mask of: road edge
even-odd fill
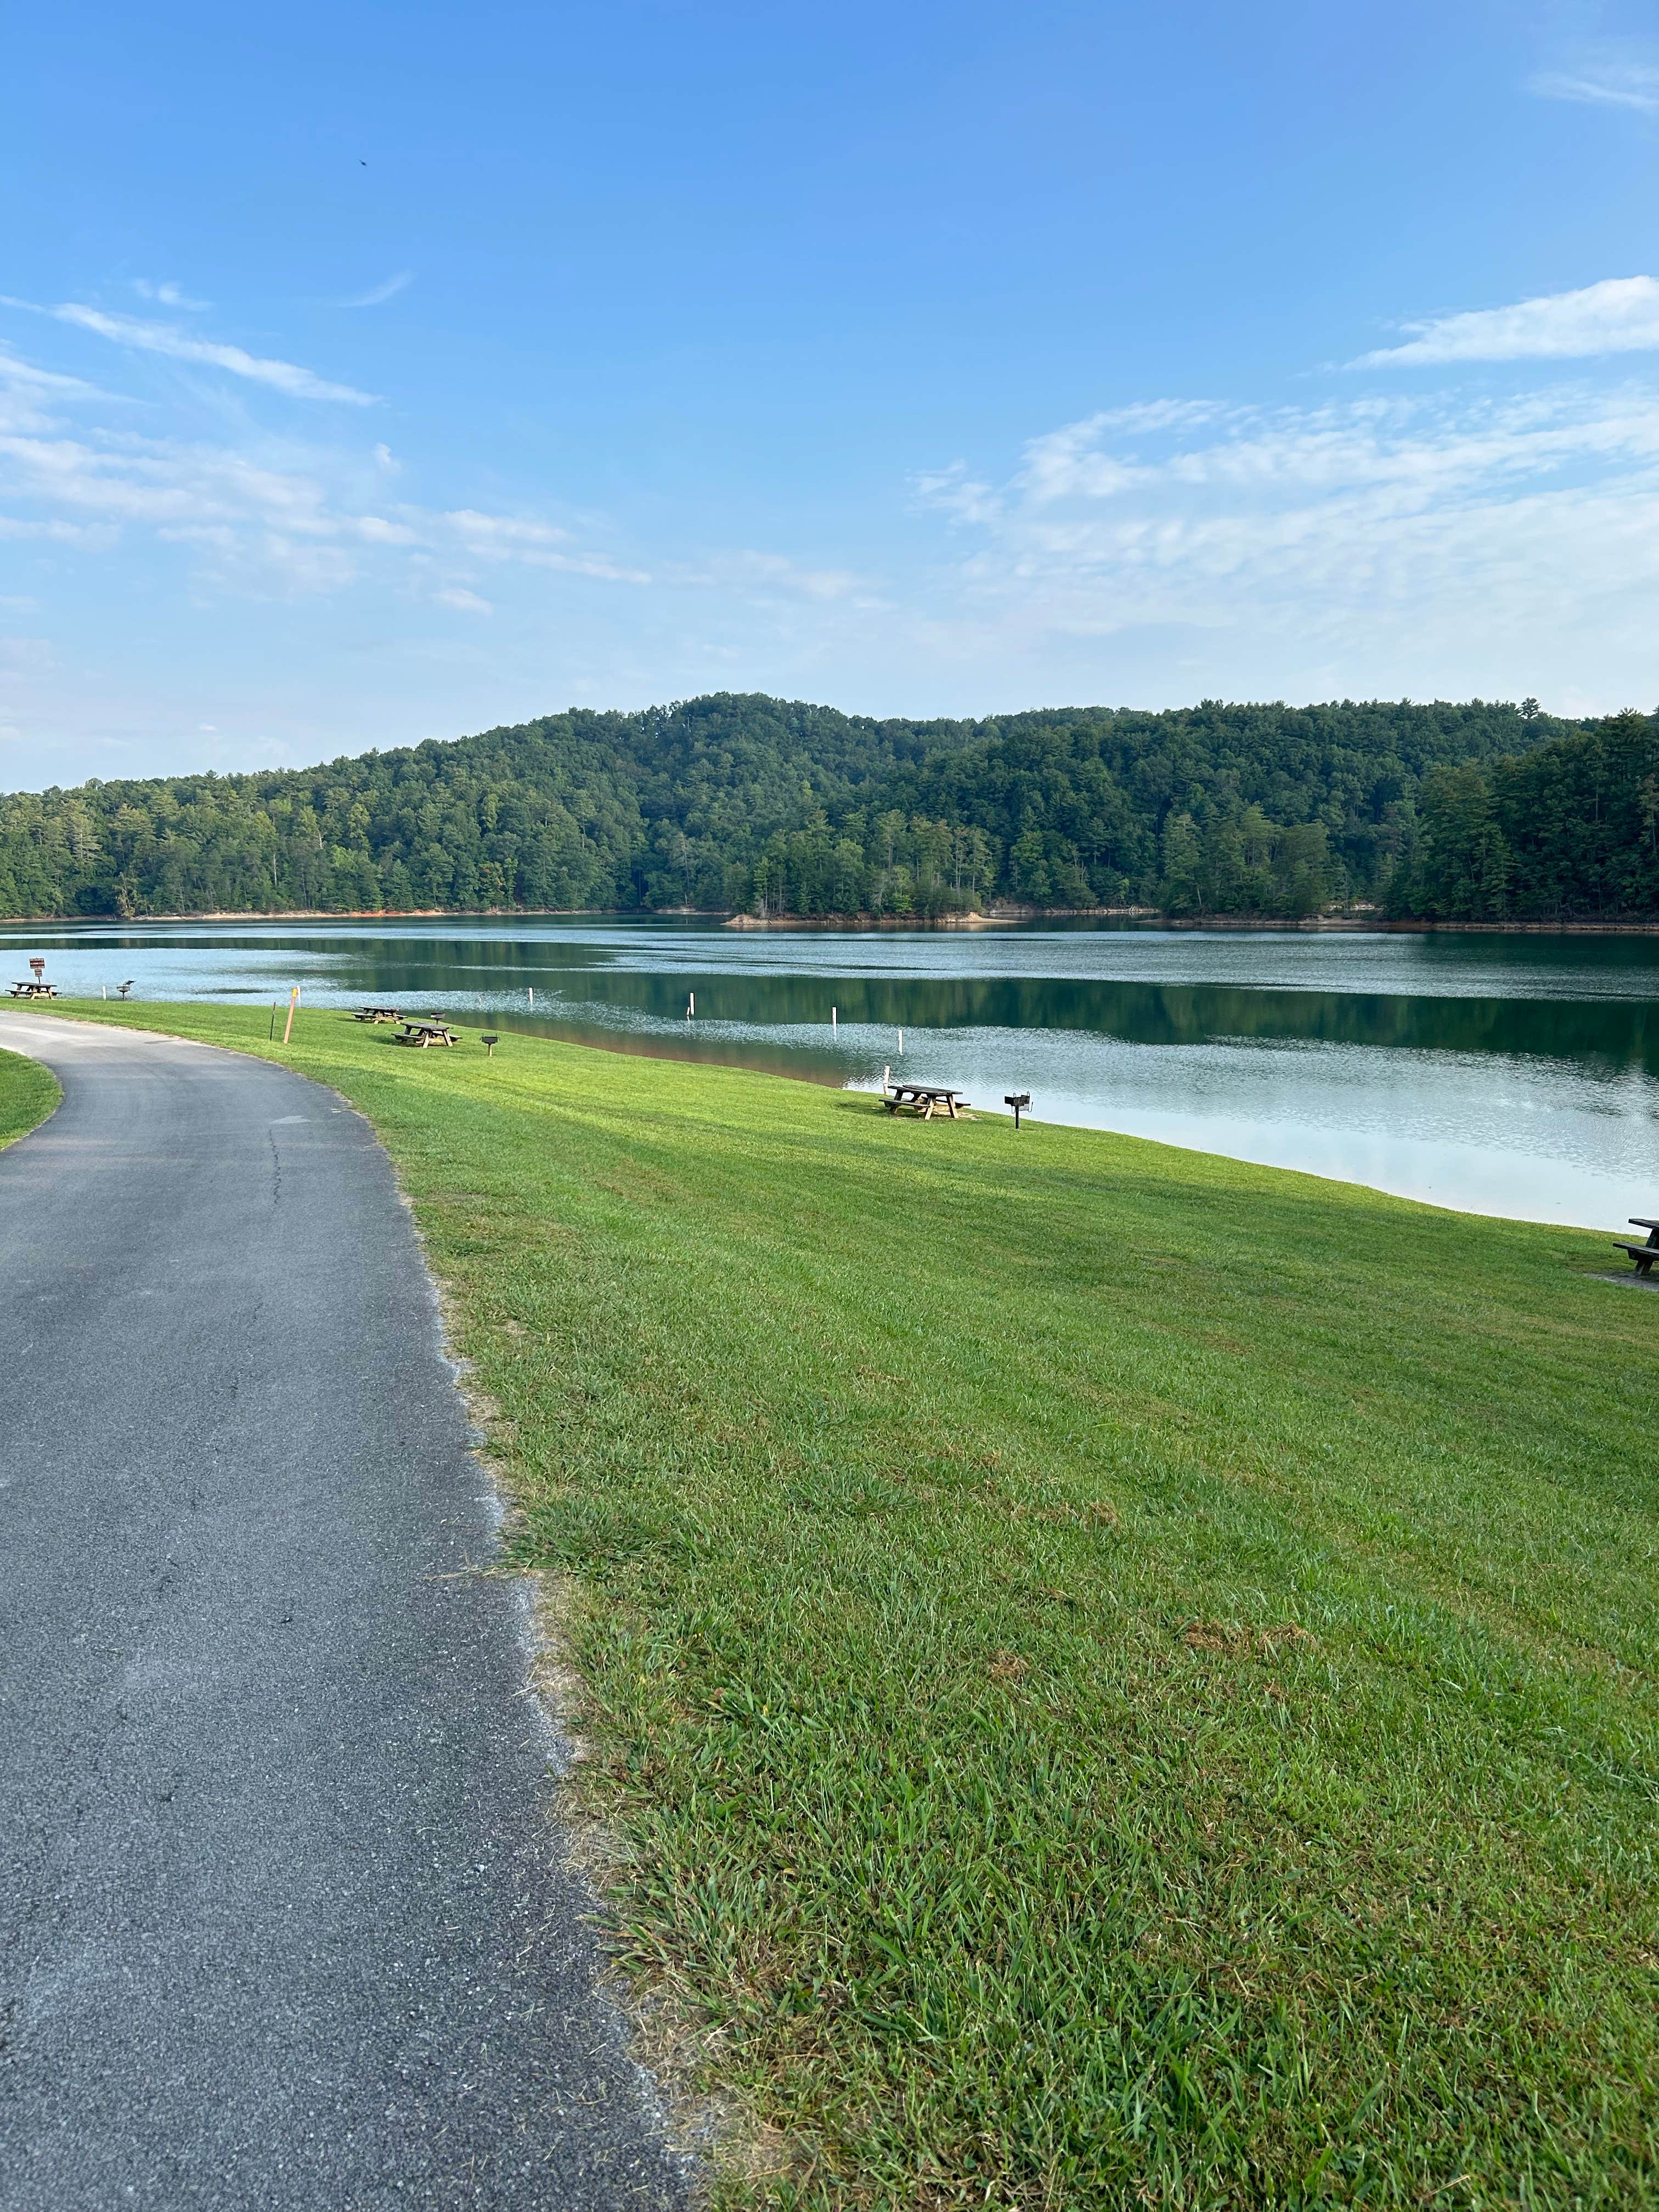
[[[635,1986],[618,1967],[608,1935],[617,1918],[605,1894],[607,1877],[625,1862],[626,1851],[582,1796],[579,1775],[587,1756],[580,1722],[590,1687],[576,1666],[561,1619],[562,1595],[544,1572],[510,1563],[507,1540],[521,1509],[507,1487],[490,1432],[501,1411],[475,1381],[473,1364],[457,1348],[459,1314],[454,1293],[434,1265],[418,1209],[395,1154],[368,1112],[333,1085],[278,1055],[85,1012],[32,1006],[29,1013],[74,1026],[140,1036],[252,1060],[298,1076],[363,1123],[387,1164],[397,1199],[409,1219],[424,1279],[434,1347],[461,1403],[469,1455],[484,1483],[495,1557],[475,1571],[513,1585],[511,1631],[523,1678],[515,1695],[529,1701],[543,1741],[549,1779],[544,1814],[565,1872],[583,1893],[582,1917],[597,1937],[596,1996],[613,2014],[647,2123],[658,2131],[694,2203],[706,2201],[719,2172],[734,2161],[746,2170],[751,2130],[723,2097],[692,2084],[702,2057],[690,2056],[697,2031],[664,1996]],[[63,1086],[35,1054],[4,1044],[5,1025],[0,1018],[0,1049],[43,1069],[58,1094],[47,1113],[14,1142],[45,1126],[64,1101]]]

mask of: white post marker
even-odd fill
[[[838,1030],[838,1009],[832,1006],[832,1032]]]
[[[528,1000],[530,1004],[533,1006],[533,986],[528,987]]]

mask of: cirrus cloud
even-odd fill
[[[1558,358],[1583,358],[1631,351],[1659,349],[1659,280],[1640,274],[1632,277],[1604,280],[1578,289],[1533,298],[1508,307],[1459,313],[1407,326],[1416,333],[1404,344],[1368,353],[1349,366],[1357,368]]]
[[[362,294],[349,299],[343,303],[346,306],[356,308],[368,308],[385,304],[408,287],[413,280],[412,272],[406,270],[396,274]]]
[[[1618,106],[1644,113],[1659,113],[1659,68],[1625,56],[1584,57],[1570,67],[1538,72],[1530,81],[1528,88],[1538,96],[1582,104]]]
[[[191,312],[206,312],[210,303],[187,296],[178,283],[173,281],[155,282],[140,277],[131,279],[131,287],[140,296],[158,304]]]
[[[1218,407],[1163,433],[1125,431],[1121,413],[1101,413],[1030,440],[1016,470],[1000,484],[950,471],[918,482],[919,496],[951,517],[962,550],[944,591],[960,650],[1050,655],[1067,640],[1124,640],[1122,649],[1349,672],[1394,665],[1440,668],[1498,658],[1534,665],[1541,641],[1566,640],[1571,655],[1628,660],[1659,586],[1659,393],[1634,387],[1607,393],[1573,387],[1507,400],[1364,398],[1296,408]]]
[[[72,428],[66,411],[108,398],[93,387],[0,350],[0,534],[108,550],[135,533],[191,551],[198,588],[227,588],[262,596],[336,592],[375,575],[416,596],[469,614],[489,611],[472,585],[482,565],[552,568],[603,581],[647,580],[554,526],[534,518],[463,509],[447,514],[386,496],[398,468],[384,444],[364,453],[251,433],[240,442],[142,434],[106,420]]]
[[[125,347],[194,364],[211,367],[298,398],[366,406],[378,404],[374,395],[322,379],[306,368],[283,360],[253,356],[240,346],[200,338],[168,324],[151,322],[71,302],[47,307],[13,298],[0,297],[0,304],[38,314],[88,331]]]

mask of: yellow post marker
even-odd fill
[[[300,988],[296,985],[292,988],[285,1027],[283,1042],[286,1047],[290,1039],[295,1012],[300,995]]]

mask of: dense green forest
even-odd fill
[[[1506,703],[1344,702],[1302,708],[1210,702],[1174,712],[1067,708],[972,722],[878,720],[753,695],[720,695],[632,714],[574,710],[514,728],[344,759],[308,770],[164,777],[0,797],[0,915],[439,908],[722,909],[772,914],[935,914],[1011,900],[1044,908],[1139,906],[1176,915],[1299,916],[1352,909],[1443,920],[1609,920],[1659,915],[1659,720],[1636,713],[1572,724]]]

